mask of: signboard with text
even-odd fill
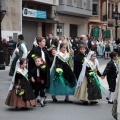
[[[37,18],[46,19],[47,17],[46,11],[37,10],[25,8],[23,10],[23,16]]]

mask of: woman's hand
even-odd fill
[[[17,89],[20,87],[17,85],[16,88]]]
[[[34,78],[31,78],[31,80],[34,84],[35,82]]]

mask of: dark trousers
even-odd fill
[[[35,83],[35,95],[37,99],[38,95],[40,95],[40,97],[45,97],[45,90],[44,85],[40,82],[41,83],[37,83],[39,82]]]
[[[109,87],[109,91],[111,92],[115,92],[116,86],[116,78],[113,79],[107,78],[107,80]]]
[[[4,54],[4,61],[5,65],[9,65],[8,62],[8,54]]]
[[[13,50],[9,50],[8,53],[9,51],[8,56],[8,66],[10,62],[10,60],[11,56],[12,58]]]

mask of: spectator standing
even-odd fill
[[[52,56],[51,49],[52,51],[53,46],[56,47],[58,46],[58,42],[57,41],[53,39],[53,34],[51,33],[49,33],[49,39],[46,40],[46,46],[50,56]]]
[[[16,42],[13,40],[12,36],[9,36],[8,49],[8,66],[10,62],[10,58],[11,58],[14,51],[16,47]]]
[[[4,61],[6,66],[10,65],[8,63],[8,43],[6,39],[4,38],[2,43],[4,55]]]

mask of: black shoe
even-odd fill
[[[41,100],[40,103],[41,107],[44,107],[44,103],[45,102],[41,103]]]
[[[83,103],[84,105],[88,105],[88,102],[87,101],[83,101]]]
[[[53,97],[52,95],[53,102],[57,102],[57,101],[56,97]]]
[[[73,103],[73,102],[66,99],[63,101],[66,103]]]
[[[108,101],[108,104],[113,104],[113,100],[112,102]]]
[[[20,109],[24,110],[28,110],[28,108],[27,107],[23,107]]]
[[[57,102],[57,99],[55,98],[53,98],[53,102]]]
[[[94,102],[90,102],[91,106],[92,105],[99,103],[96,101]]]
[[[106,96],[106,100],[109,100],[108,96],[107,98]]]
[[[41,100],[37,99],[37,103],[40,103],[40,101]]]

